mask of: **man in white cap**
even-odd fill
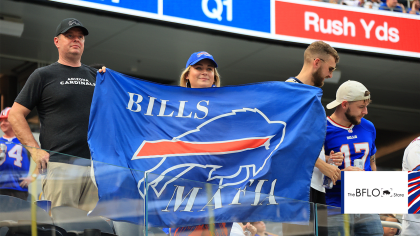
[[[376,164],[375,160],[376,146],[375,147],[376,131],[374,125],[363,117],[368,114],[367,107],[371,101],[370,93],[364,85],[356,81],[346,81],[338,89],[336,95],[336,99],[327,105],[327,109],[331,109],[335,108],[335,112],[329,117],[327,117],[327,132],[324,145],[326,153],[332,152],[343,152],[344,156],[343,164],[339,168],[343,171],[376,171]],[[383,229],[381,225],[379,216],[376,214],[368,215],[359,214],[361,215],[350,215],[350,224],[356,235],[383,235]],[[341,180],[338,180],[335,186],[331,189],[327,189],[326,194],[326,202],[328,206],[342,207],[341,202]],[[328,222],[328,231],[329,235],[338,235],[338,231],[344,236],[344,222],[341,214],[329,217]],[[359,168],[353,165],[361,161]]]
[[[55,32],[54,43],[58,50],[58,61],[45,67],[39,68],[32,73],[16,99],[9,116],[9,120],[18,138],[24,145],[29,146],[29,150],[41,173],[48,173],[42,184],[45,199],[51,201],[52,207],[66,205],[89,211],[94,208],[98,200],[97,189],[90,177],[90,152],[87,141],[87,135],[91,103],[96,81],[96,70],[81,63],[81,59],[84,49],[85,37],[89,32],[77,19],[69,18],[61,21]],[[31,132],[25,118],[36,106],[41,124],[40,136],[41,150]]]

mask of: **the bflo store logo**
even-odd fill
[[[356,188],[355,191],[347,193],[347,196],[350,197],[366,197],[370,198],[371,197],[375,198],[380,197],[404,197],[404,193],[401,193],[393,192],[393,188],[371,188],[373,189],[365,188]]]
[[[365,171],[358,173],[349,171],[342,174],[346,177],[344,177],[343,192],[342,200],[344,207],[342,208],[342,212],[348,214],[370,214],[394,212],[400,214],[407,214],[407,202],[409,201],[409,197],[406,185],[408,173],[403,171]]]

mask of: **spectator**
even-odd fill
[[[382,214],[380,215],[381,221],[386,221],[399,223],[398,219],[393,216],[394,215],[388,214]],[[384,234],[382,235],[385,236],[392,236],[396,235],[398,230],[397,228],[387,227],[383,227]]]
[[[367,9],[373,9],[373,3],[369,1],[365,3],[363,7]]]
[[[310,44],[304,53],[304,64],[299,74],[295,77],[291,77],[285,81],[287,82],[291,82],[309,85],[317,87],[323,87],[325,79],[331,78],[338,62],[339,58],[337,51],[328,44],[322,41],[317,41]],[[323,151],[321,151],[320,155],[315,165],[311,183],[310,201],[316,203],[325,204],[325,189],[322,185],[323,179],[323,174],[331,178],[335,182],[341,173],[339,169],[325,162],[325,155]],[[336,158],[337,164],[341,164],[343,159],[339,158],[339,154],[338,154],[332,158]]]
[[[255,222],[251,222],[251,224],[255,227],[257,231],[255,235],[256,236],[277,236],[277,235],[267,232],[266,231],[266,226],[264,222],[262,221],[259,221]]]
[[[376,136],[376,131],[374,125],[369,121],[363,118],[367,113],[367,107],[370,102],[370,93],[364,85],[356,81],[347,81],[338,88],[336,95],[336,99],[327,105],[327,109],[335,109],[334,113],[329,117],[327,117],[327,132],[325,142],[325,149],[326,153],[342,151],[346,155],[343,166],[338,167],[344,171],[376,171],[376,162],[375,158],[376,148],[375,142]],[[350,223],[356,235],[382,235],[383,231],[380,220],[378,215],[357,214],[359,215],[350,215]],[[335,215],[328,218],[328,235],[344,235],[344,221],[341,215]],[[327,189],[326,194],[326,200],[328,206],[341,207],[341,180],[331,189]],[[363,169],[353,166],[356,159],[363,159]]]
[[[184,70],[181,74],[179,83],[181,87],[194,88],[201,88],[220,87],[221,81],[220,76],[217,70],[217,64],[214,59],[212,55],[204,51],[196,52],[191,55],[186,64],[186,68]],[[204,224],[202,225],[191,226],[185,227],[171,228],[171,235],[174,236],[201,235],[209,234],[209,225]],[[228,236],[224,233],[230,233],[231,231],[232,224],[228,223],[216,223],[215,226],[216,234],[220,236]],[[106,73],[106,67],[99,70],[100,73]]]
[[[420,15],[420,1],[418,0],[413,0],[412,5],[411,3],[411,8],[408,8],[408,13],[411,14]]]
[[[349,6],[359,7],[363,7],[365,3],[365,1],[363,0],[343,0],[343,3],[347,3],[345,4]]]
[[[0,137],[1,156],[0,157],[0,195],[6,195],[15,197],[26,201],[28,197],[28,185],[35,180],[35,176],[38,174],[37,169],[36,168],[32,176],[28,175],[30,165],[30,161],[27,150],[22,146],[16,137],[11,125],[8,121],[8,117],[10,110],[10,106],[0,112],[0,125],[1,129],[4,133],[4,137]]]
[[[380,10],[391,11],[395,12],[399,12],[406,13],[405,8],[402,4],[398,3],[398,0],[386,0],[386,2],[381,3],[379,9]]]
[[[203,52],[196,52],[192,54],[187,62],[186,67],[182,73],[180,79],[180,87],[196,88],[219,87],[221,83],[220,76],[217,70],[217,64],[213,58],[213,56],[206,52],[202,51]],[[209,76],[212,78],[208,79],[200,79],[203,77],[207,77]],[[207,74],[205,70],[208,70]]]
[[[337,51],[328,44],[322,41],[315,41],[304,51],[304,64],[299,74],[295,77],[291,77],[285,82],[291,82],[310,85],[317,87],[322,87],[324,84],[324,80],[332,77],[337,64],[339,61],[339,57]],[[323,147],[316,162],[312,176],[310,194],[310,202],[326,205],[325,196],[325,189],[323,185],[324,174],[325,175],[332,179],[335,184],[341,173],[340,169],[337,167],[326,163],[324,150]],[[284,225],[283,230],[283,234],[292,233],[303,228],[303,226],[299,225]],[[335,155],[331,156],[338,167],[340,166],[343,160],[343,156],[341,152],[337,152]],[[322,214],[326,211],[320,211],[321,215],[320,220],[325,227],[326,222],[322,222],[327,217]],[[322,236],[327,233],[325,228],[321,226],[318,230]]]
[[[255,226],[248,222],[246,223],[236,222],[232,224],[232,228],[230,234],[230,236],[256,236],[257,230]]]
[[[186,68],[184,70],[181,74],[180,79],[180,86],[190,88],[199,88],[220,87],[221,81],[220,76],[217,70],[217,64],[214,59],[212,55],[204,51],[196,52],[191,55],[186,64]],[[200,226],[185,227],[181,227],[173,231],[171,235],[176,236],[184,236],[184,234],[177,232],[182,232],[188,229],[194,228],[192,234],[196,233],[198,228],[198,232],[208,230],[208,225],[198,225]],[[216,234],[220,234],[220,236],[223,236],[223,232],[231,232],[231,224],[219,223],[215,225],[215,230],[217,230]]]
[[[98,200],[97,188],[90,177],[90,152],[87,141],[87,135],[91,102],[96,80],[96,70],[81,63],[81,59],[84,49],[85,37],[89,32],[77,19],[69,18],[61,21],[56,30],[54,43],[58,50],[59,57],[58,61],[48,66],[37,69],[31,75],[16,99],[10,113],[9,120],[18,138],[24,145],[29,146],[29,150],[41,174],[47,172],[47,175],[42,185],[45,199],[52,201],[52,207],[66,205],[89,211],[94,208]],[[38,111],[41,125],[40,138],[41,148],[53,151],[51,155],[46,151],[40,149],[31,132],[25,118],[36,106]]]
[[[403,158],[402,167],[402,171],[420,171],[420,135],[410,143],[405,150]],[[412,236],[419,235],[420,229],[420,215],[416,214],[404,214],[402,220],[402,236]]]
[[[372,4],[372,9],[377,10],[379,10],[379,8],[382,2],[379,0],[370,0],[370,1]]]

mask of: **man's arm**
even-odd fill
[[[326,156],[326,160],[330,159],[331,158],[336,166],[335,166],[331,165],[324,161],[320,158],[318,158],[315,164],[315,168],[316,166],[321,172],[322,173],[332,179],[335,185],[336,181],[340,179],[341,173],[340,169],[337,166],[341,166],[344,158],[344,156],[341,152],[335,153],[331,149],[330,156]]]
[[[376,154],[372,155],[370,159],[370,163],[372,171],[376,171],[377,170],[376,163],[376,159],[375,155]]]
[[[320,158],[318,158],[315,164],[315,168],[316,166],[324,175],[329,177],[333,182],[335,184],[338,179],[339,179],[341,172],[339,168],[333,165],[327,163]]]
[[[31,132],[28,124],[26,120],[26,116],[30,113],[30,110],[23,106],[18,103],[15,102],[12,107],[10,111],[8,119],[12,126],[14,132],[19,141],[24,145],[30,147],[34,147],[39,148],[39,146]]]
[[[23,188],[27,188],[29,184],[33,182],[37,177],[39,173],[39,169],[37,168],[35,168],[32,174],[30,174],[26,177],[20,178],[21,182],[18,184]]]
[[[37,165],[37,167],[41,173],[43,173],[42,169],[46,170],[48,159],[49,161],[49,155],[45,150],[41,150],[32,133],[27,122],[25,117],[30,113],[30,110],[20,104],[15,102],[12,107],[10,111],[8,119],[12,126],[13,131],[14,131],[16,136],[21,143],[27,147],[30,152],[32,157]]]
[[[401,7],[402,11],[402,13],[407,13],[405,8],[403,4],[399,3],[397,5]]]

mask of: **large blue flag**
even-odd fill
[[[309,201],[310,180],[315,163],[324,142],[326,125],[325,112],[320,102],[322,89],[301,84],[278,82],[267,82],[238,86],[198,89],[163,85],[144,81],[107,69],[106,73],[98,73],[90,117],[88,140],[91,151],[100,200],[91,215],[101,215],[112,219],[140,223],[146,220],[149,225],[175,227],[208,223],[210,216],[216,223],[240,221],[292,221],[309,219],[309,207],[300,201]]]

